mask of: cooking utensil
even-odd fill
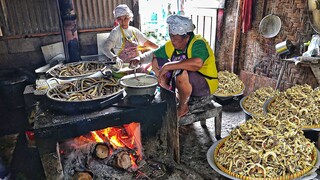
[[[115,103],[120,101],[123,97],[124,88],[118,88],[120,89],[116,92],[108,94],[103,94],[100,96],[93,99],[79,100],[72,100],[68,101],[68,100],[52,98],[49,94],[49,92],[54,88],[48,88],[50,89],[46,92],[45,97],[42,102],[43,105],[48,108],[53,110],[67,114],[79,114],[83,113],[92,112],[110,106]],[[72,82],[70,83],[76,84],[76,82],[69,81]],[[77,81],[79,80],[74,80]]]
[[[272,38],[276,36],[279,32],[281,28],[281,19],[277,16],[273,14],[268,14],[270,15],[265,16],[261,21],[259,25],[259,31],[262,36],[266,38]]]
[[[108,67],[107,69],[105,63],[97,61],[80,61],[78,62],[63,64],[58,64],[54,66],[47,71],[47,73],[49,76],[61,79],[81,78],[86,77],[97,77],[102,76],[101,72],[108,69],[111,71]],[[74,71],[74,74],[66,75],[63,74],[59,71],[62,69],[69,69]],[[78,71],[77,67],[82,65],[85,66],[91,66],[87,68],[82,68],[85,69],[82,73],[78,73]]]
[[[281,28],[281,19],[277,16],[273,14],[273,7],[275,3],[273,2],[271,13],[263,18],[260,22],[259,27],[259,31],[262,36],[266,38],[272,38],[276,36],[279,32]]]
[[[157,78],[154,76],[143,73],[136,73],[136,75],[133,74],[127,75],[123,77],[119,80],[120,85],[124,86],[125,87],[125,91],[127,94],[127,96],[140,95],[149,95],[153,96],[155,93],[156,87],[158,83]]]
[[[290,40],[286,40],[280,43],[276,44],[275,48],[277,53],[280,55],[290,55],[292,53],[294,45],[293,47],[293,45]]]

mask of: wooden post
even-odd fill
[[[172,154],[174,159],[177,163],[180,163],[180,154],[179,135],[178,120],[177,116],[176,103],[176,97],[175,92],[173,92],[164,88],[160,87],[160,94],[161,100],[162,100],[166,101],[168,105],[167,108],[166,118],[164,122],[165,126],[164,128],[165,128],[164,132],[167,132],[167,136],[168,152],[171,156]]]
[[[61,32],[64,46],[66,62],[73,62],[80,61],[81,59],[79,49],[79,45],[77,29],[77,20],[76,22],[77,16],[75,12],[73,0],[56,0],[59,2],[57,2],[59,18]]]
[[[237,74],[238,73],[239,55],[239,47],[241,36],[241,24],[242,20],[241,15],[243,0],[238,0],[238,6],[236,15],[236,19],[234,32],[233,43],[232,54],[231,71],[232,72]]]
[[[133,19],[133,26],[141,30],[141,26],[139,9],[139,0],[133,0],[132,3],[133,3],[132,6],[132,11],[134,16]]]

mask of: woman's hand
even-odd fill
[[[119,70],[122,69],[123,65],[123,60],[118,57],[117,56],[115,61],[117,66]]]
[[[135,69],[140,66],[140,60],[138,59],[132,59],[129,63],[129,68],[134,69]]]

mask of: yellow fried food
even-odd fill
[[[214,94],[218,96],[230,96],[235,95],[241,93],[244,89],[244,84],[239,78],[236,74],[228,72],[229,71],[219,71],[218,74],[218,78],[219,84],[217,89]]]
[[[261,115],[264,113],[263,106],[266,101],[267,100],[272,97],[279,93],[279,91],[274,89],[270,87],[262,87],[251,93],[245,98],[242,105],[245,110],[250,113],[254,115]]]
[[[268,112],[272,114],[277,116],[278,119],[285,119],[289,117],[296,116],[300,119],[303,128],[320,127],[320,122],[319,90],[313,90],[310,85],[296,85],[280,93],[273,99],[268,106]]]
[[[221,170],[241,179],[256,178],[273,178],[294,179],[306,173],[312,169],[316,162],[317,152],[314,144],[304,136],[300,126],[296,122],[298,118],[291,118],[280,121],[274,116],[269,114],[265,116],[255,117],[249,120],[232,130],[230,134],[218,147],[215,152],[215,162]]]

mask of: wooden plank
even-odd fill
[[[320,85],[320,63],[316,64],[310,64],[310,66],[312,70],[312,71],[316,78],[319,85]]]
[[[199,121],[201,122],[201,125],[205,125],[206,120],[214,117],[215,121],[215,134],[217,139],[221,139],[221,131],[222,111],[222,106],[218,103],[217,103],[212,100],[214,98],[211,96],[207,96],[205,97],[191,97],[189,101],[189,112],[184,116],[180,118],[179,122],[179,126],[187,125]]]
[[[161,100],[166,101],[168,105],[167,108],[167,118],[165,118],[164,127],[164,132],[168,132],[167,133],[168,155],[173,156],[173,158],[177,163],[180,163],[180,151],[179,136],[178,121],[176,107],[176,98],[175,93],[164,88],[160,87],[160,94]]]

